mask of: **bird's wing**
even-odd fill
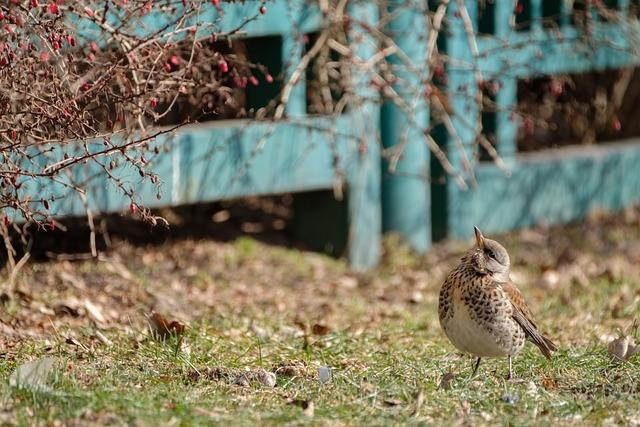
[[[557,349],[556,345],[548,338],[540,333],[533,319],[533,316],[518,288],[511,282],[507,282],[500,285],[509,299],[513,307],[513,312],[512,316],[523,329],[528,338],[534,343],[547,358],[551,359],[551,352]]]

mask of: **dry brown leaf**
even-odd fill
[[[112,341],[107,338],[104,334],[99,331],[96,330],[94,336],[105,345],[107,346],[111,346],[113,343]]]
[[[411,415],[412,417],[416,417],[419,416],[420,410],[424,402],[425,397],[424,393],[421,389],[416,396],[416,398],[414,408]]]
[[[110,262],[105,263],[106,269],[112,273],[116,274],[125,280],[129,281],[133,279],[133,276],[129,269],[121,262],[114,260]]]
[[[628,335],[626,336],[620,337],[613,340],[609,343],[608,348],[609,355],[615,360],[621,362],[625,362],[634,355],[640,352],[640,346],[636,345],[634,339]]]
[[[85,351],[89,351],[88,347],[87,347],[79,341],[73,337],[70,336],[66,338],[65,343],[71,345],[78,347]]]
[[[446,372],[443,376],[440,382],[439,388],[443,390],[449,390],[451,387],[451,382],[454,380],[455,376],[450,372]]]
[[[313,401],[309,400],[297,399],[289,399],[288,402],[289,404],[294,405],[301,407],[302,411],[302,415],[306,416],[307,417],[313,417],[314,415],[314,405]]]
[[[224,381],[225,383],[243,386],[248,386],[252,384],[257,384],[272,388],[276,386],[277,378],[274,373],[261,368],[248,370],[240,370],[221,367],[213,367],[190,371],[187,376],[191,381],[195,381],[199,380],[203,377],[213,381]]]
[[[307,363],[301,360],[292,360],[280,364],[273,369],[277,376],[288,377],[301,377],[307,375],[308,371],[308,367]]]
[[[634,321],[619,337],[612,340],[608,345],[608,353],[613,359],[619,362],[625,362],[634,355],[640,352],[640,345],[637,345],[633,337],[637,331],[639,325],[637,321]]]
[[[84,303],[76,298],[71,298],[66,300],[57,302],[52,308],[57,316],[63,316],[67,315],[73,317],[80,317],[80,310]]]
[[[317,323],[312,325],[312,334],[317,335],[326,335],[330,333],[331,332],[331,328],[323,324],[319,324]]]
[[[542,380],[542,384],[546,391],[547,390],[554,390],[558,388],[557,382],[555,379],[548,377],[544,377]]]
[[[107,323],[106,319],[102,312],[100,308],[87,299],[84,299],[84,305],[86,310],[89,315],[95,322],[105,324],[103,323]]]
[[[394,406],[399,406],[403,404],[403,401],[393,398],[385,398],[383,401],[383,403],[387,406],[393,407]]]
[[[314,405],[313,401],[304,401],[302,405],[302,414],[307,417],[313,417],[314,415]]]
[[[422,302],[424,300],[424,296],[422,292],[418,291],[415,291],[411,293],[411,294],[408,301],[413,304],[417,304]]]
[[[179,336],[183,334],[187,327],[187,325],[176,320],[169,321],[169,320],[159,313],[153,312],[149,319],[149,324],[152,334],[161,340],[165,340],[168,336],[174,335]]]
[[[460,404],[459,415],[463,418],[468,418],[471,412],[471,406],[468,400],[464,400],[460,402]]]
[[[227,210],[221,210],[217,212],[212,216],[212,221],[215,223],[219,223],[226,222],[231,216],[229,211]]]

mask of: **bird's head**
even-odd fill
[[[474,227],[476,242],[476,246],[470,251],[469,256],[470,261],[473,268],[477,273],[485,275],[490,275],[495,279],[499,281],[509,281],[510,263],[509,256],[505,248],[498,242],[484,237],[478,228]]]

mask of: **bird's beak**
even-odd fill
[[[474,226],[474,229],[477,246],[478,248],[483,249],[484,247],[484,237],[481,232],[478,228]]]

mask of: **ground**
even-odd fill
[[[640,426],[640,355],[623,362],[613,361],[606,345],[633,322],[640,311],[640,210],[630,209],[619,215],[596,215],[581,224],[552,228],[542,227],[493,237],[503,242],[511,254],[514,276],[543,330],[559,344],[560,349],[549,362],[530,343],[514,361],[515,379],[508,382],[506,359],[485,360],[475,378],[470,378],[473,360],[457,352],[444,337],[437,320],[437,296],[441,281],[472,242],[440,242],[425,256],[414,255],[393,237],[386,238],[383,264],[376,270],[360,276],[349,272],[346,262],[315,253],[271,245],[244,236],[228,242],[191,238],[172,240],[160,245],[134,245],[117,240],[98,260],[61,259],[44,262],[30,261],[18,272],[11,289],[7,271],[0,318],[0,376],[0,424],[39,425],[190,425],[222,423],[237,425],[303,425],[471,424],[554,425],[624,424]],[[42,388],[11,386],[9,378],[21,364],[47,357],[54,359],[53,372]],[[162,324],[157,312],[174,325]],[[149,331],[150,321],[155,327],[155,337]]]

